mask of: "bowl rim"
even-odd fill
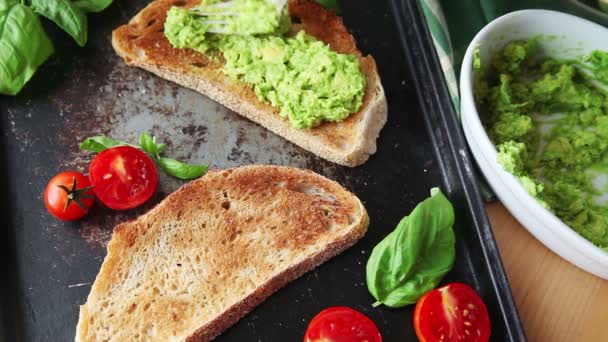
[[[474,102],[473,87],[473,54],[480,42],[484,40],[490,35],[496,32],[496,28],[501,26],[517,17],[527,16],[539,21],[539,16],[551,16],[556,23],[567,20],[576,22],[581,25],[593,26],[602,30],[608,35],[608,29],[600,25],[573,15],[551,10],[533,9],[512,12],[495,19],[477,33],[467,48],[462,62],[459,85],[461,100],[461,117],[463,125],[467,122],[468,130],[477,131],[476,138],[480,139],[474,143],[482,150],[480,154],[496,174],[500,175],[499,179],[510,192],[514,199],[522,205],[530,206],[530,210],[539,222],[545,222],[545,226],[552,225],[550,231],[554,237],[600,263],[608,266],[608,252],[597,246],[579,234],[550,211],[544,207],[524,189],[522,185],[516,177],[502,168],[496,160],[497,156],[497,151],[481,122],[478,110]],[[468,110],[463,109],[468,104],[472,104]],[[559,254],[553,247],[546,246]],[[543,240],[537,237],[541,243],[546,244]],[[526,229],[532,232],[532,230],[524,225]]]

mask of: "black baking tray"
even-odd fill
[[[361,51],[375,56],[389,103],[389,119],[378,141],[378,152],[363,166],[353,169],[338,166],[318,158],[202,96],[138,69],[127,67],[110,47],[110,30],[126,22],[146,4],[145,0],[127,1],[116,1],[105,12],[89,16],[90,40],[86,48],[78,48],[69,37],[46,22],[56,47],[56,53],[39,71],[18,97],[0,97],[0,164],[0,185],[3,191],[1,283],[0,341],[73,341],[80,304],[84,303],[105,254],[105,247],[116,224],[141,214],[183,183],[162,175],[158,192],[144,208],[125,212],[113,212],[97,204],[88,218],[76,223],[59,222],[46,214],[41,195],[47,181],[57,172],[69,169],[86,171],[91,155],[78,151],[78,142],[88,136],[104,133],[120,139],[133,140],[142,129],[151,132],[168,144],[167,155],[220,168],[256,163],[282,164],[308,168],[339,182],[359,196],[369,211],[371,224],[367,235],[352,248],[280,290],[217,339],[221,341],[300,341],[310,319],[325,307],[346,304],[365,313],[377,323],[385,342],[416,340],[412,322],[413,306],[397,310],[371,307],[373,300],[365,286],[364,266],[373,247],[420,201],[429,196],[430,187],[440,186],[448,195],[456,209],[457,260],[444,282],[463,281],[474,287],[487,303],[492,323],[492,341],[524,341],[525,337],[477,186],[461,129],[455,116],[420,8],[416,1],[342,1],[344,21],[357,39]]]

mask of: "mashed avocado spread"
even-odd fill
[[[483,123],[498,152],[498,162],[509,172],[517,176],[526,190],[577,232],[608,252],[608,204],[605,198],[608,193],[608,119],[608,94],[602,84],[608,82],[608,52],[596,51],[582,61],[566,61],[543,57],[538,52],[538,39],[511,42],[493,58],[490,65],[479,67],[479,59],[476,68],[474,93]]]
[[[242,11],[239,21],[230,29],[241,33],[243,27],[253,27],[257,33],[262,29],[268,34],[245,35],[241,34],[218,35],[207,32],[209,28],[197,13],[197,8],[189,9],[173,7],[169,10],[165,24],[165,34],[171,44],[178,48],[190,48],[203,53],[211,54],[215,51],[221,52],[224,60],[223,72],[251,86],[260,100],[265,101],[280,109],[280,115],[288,118],[292,125],[298,128],[312,128],[326,121],[342,121],[361,107],[365,86],[365,79],[362,74],[357,58],[352,55],[342,54],[332,51],[328,45],[301,31],[292,36],[284,35],[289,27],[289,18],[285,13],[281,16],[273,17],[277,12],[273,6],[265,7],[268,3],[264,0],[234,0]]]

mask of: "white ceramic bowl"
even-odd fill
[[[497,152],[485,131],[476,108],[473,95],[473,73],[472,66],[474,49],[479,46],[481,63],[485,63],[508,42],[517,39],[525,39],[540,35],[553,38],[540,40],[541,47],[547,55],[560,58],[574,58],[597,49],[608,50],[608,29],[586,20],[570,15],[558,12],[545,10],[522,10],[505,15],[491,22],[477,34],[467,49],[462,65],[460,80],[461,102],[461,119],[465,135],[474,157],[487,180],[501,201],[526,229],[545,245],[562,257],[579,267],[604,279],[608,279],[608,253],[599,248],[578,234],[529,195],[515,177],[503,169],[497,162]]]

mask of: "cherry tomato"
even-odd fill
[[[153,161],[142,151],[129,146],[119,146],[102,151],[91,162],[89,170],[89,177],[96,195],[107,207],[118,210],[124,210],[134,208],[146,202],[153,194],[156,188],[158,181],[157,171]]]
[[[79,219],[85,215],[92,206],[94,202],[94,193],[92,189],[88,178],[83,174],[79,172],[70,171],[60,173],[53,177],[46,186],[44,193],[44,200],[47,210],[54,216],[59,219],[68,221]]]
[[[304,342],[382,342],[381,336],[375,324],[366,315],[348,307],[338,306],[328,308],[322,311],[313,318],[310,323],[304,337]]]
[[[414,314],[414,322],[416,334],[421,342],[431,342],[440,341],[485,342],[489,340],[490,334],[490,321],[487,309],[483,301],[473,289],[467,285],[460,283],[452,283],[431,291],[418,300]]]

